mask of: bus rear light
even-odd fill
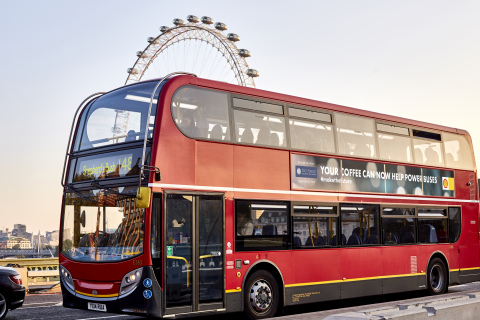
[[[12,275],[14,276],[9,276],[10,280],[15,283],[19,285],[22,285],[22,280],[20,275]]]
[[[123,277],[119,292],[119,297],[125,296],[129,294],[135,290],[139,283],[141,279],[142,273],[143,268],[139,268],[128,273]]]

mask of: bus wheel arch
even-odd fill
[[[447,293],[450,279],[449,274],[449,266],[448,261],[446,257],[442,252],[438,251],[432,253],[427,265],[426,272],[427,289],[431,295]]]
[[[244,311],[250,319],[256,319],[267,318],[279,313],[283,310],[284,302],[285,289],[283,276],[278,268],[275,264],[270,261],[264,261],[258,261],[251,266],[245,274],[242,285],[243,299]],[[272,279],[275,284],[270,285],[277,286],[278,294],[278,301],[273,302],[275,310],[272,314],[263,314],[259,315],[254,312],[252,315],[252,310],[248,308],[247,301],[245,301],[250,293],[246,292],[250,290],[251,283],[250,283],[253,277],[258,278],[258,276],[265,278],[267,283],[269,282],[268,278],[269,274],[273,279]],[[255,288],[259,286],[257,285]]]

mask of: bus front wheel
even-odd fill
[[[262,270],[257,270],[248,278],[245,286],[244,301],[244,309],[249,319],[260,319],[273,317],[278,309],[280,296],[277,282],[273,276],[269,272]]]
[[[438,258],[434,258],[430,263],[428,267],[427,276],[428,291],[431,295],[442,294],[446,292],[448,285],[447,270],[443,261]]]

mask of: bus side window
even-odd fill
[[[287,202],[237,200],[235,203],[235,218],[236,226],[235,247],[236,251],[248,251],[265,250],[288,249],[290,245],[289,214],[289,206]]]
[[[189,138],[200,139],[230,141],[230,129],[228,94],[221,92],[197,88],[192,86],[186,86],[178,89],[173,96],[171,109],[174,120],[181,132]]]

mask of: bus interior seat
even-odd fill
[[[241,138],[240,142],[245,143],[253,143],[253,133],[251,128],[245,128],[245,129],[241,136],[239,137]]]
[[[137,137],[136,136],[136,131],[134,130],[130,130],[131,131],[128,131],[126,139],[125,137],[125,142],[134,141],[135,141]]]
[[[279,137],[277,133],[271,133],[270,140],[270,144],[273,146],[280,146],[280,144]]]
[[[367,241],[367,244],[379,244],[379,237],[377,231],[377,227],[370,227],[370,235]]]
[[[413,233],[409,231],[408,231],[406,232],[405,232],[401,239],[401,243],[414,243],[415,241],[415,237]]]
[[[266,225],[262,227],[262,235],[277,235],[277,227],[274,225]]]
[[[316,238],[315,237],[308,237],[305,244],[307,246],[312,246],[312,238],[313,238],[313,242],[314,246],[321,246],[325,245],[324,237],[320,236]]]
[[[300,248],[302,246],[302,242],[300,238],[301,237],[295,236],[293,240],[295,241],[293,241],[294,243],[294,248]]]
[[[438,241],[435,229],[432,225],[428,224],[423,225],[419,226],[418,231],[419,242],[424,243],[438,243]]]
[[[348,245],[360,245],[362,244],[362,240],[358,233],[353,233],[349,238],[347,244]]]
[[[379,238],[377,234],[370,234],[372,235],[368,238],[367,243],[368,244],[379,244]]]
[[[221,126],[218,124],[216,124],[212,129],[210,132],[210,139],[221,140],[222,140],[223,132]]]
[[[399,241],[398,235],[397,234],[392,232],[391,235],[391,240],[395,242],[397,245]]]
[[[338,240],[336,235],[335,235],[330,239],[329,244],[331,246],[337,246],[338,244]],[[343,234],[341,234],[341,239],[342,245],[345,245],[347,241],[346,240],[346,236]]]
[[[261,128],[258,134],[257,139],[255,143],[256,144],[266,145],[270,145],[270,131],[268,128],[262,127],[264,128]]]

